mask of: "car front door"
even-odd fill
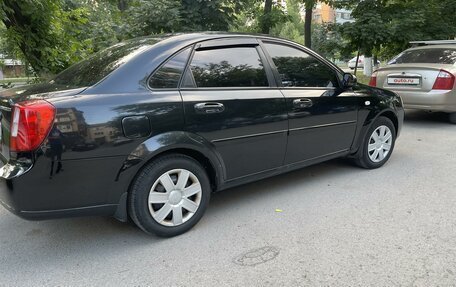
[[[273,74],[256,39],[239,38],[235,39],[209,40],[196,45],[183,78],[180,89],[184,104],[186,130],[201,136],[211,143],[224,162],[227,180],[230,180],[274,169],[282,165],[286,148],[288,124],[285,98],[276,87],[271,89],[270,85],[275,85]]]
[[[285,164],[291,164],[334,157],[347,152],[350,148],[355,134],[358,108],[358,99],[352,90],[343,90],[340,86],[339,76],[334,69],[316,56],[300,48],[283,43],[265,41],[264,46],[270,61],[276,70],[276,76],[281,91],[286,98],[289,121],[289,134]]]

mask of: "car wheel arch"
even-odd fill
[[[191,157],[202,165],[207,171],[213,191],[217,191],[223,183],[225,171],[222,161],[210,147],[208,147],[208,143],[197,135],[185,132],[171,132],[152,137],[142,143],[129,155],[121,168],[117,177],[117,181],[121,178],[125,183],[124,192],[118,197],[118,207],[114,215],[117,219],[124,222],[128,221],[128,216],[127,207],[128,197],[132,184],[144,168],[153,161],[163,156],[171,154],[182,154]],[[160,145],[160,141],[164,142],[163,138],[169,139],[173,138],[175,141]],[[142,149],[143,155],[137,152]]]
[[[397,133],[399,126],[399,122],[395,112],[390,108],[385,108],[381,110],[372,110],[366,118],[363,127],[364,127],[363,134],[368,130],[375,121],[378,118],[382,116],[387,118],[391,120],[393,123]]]
[[[137,172],[137,174],[145,167],[151,162],[161,157],[172,154],[178,154],[185,155],[197,161],[206,171],[210,180],[211,185],[213,190],[217,190],[217,188],[220,184],[221,177],[221,173],[214,162],[205,155],[201,150],[193,148],[187,147],[171,147],[156,153],[143,163],[141,167]]]
[[[361,132],[357,136],[355,144],[352,148],[351,156],[355,156],[359,151],[362,140],[371,127],[374,122],[378,118],[382,116],[387,118],[391,120],[396,130],[396,134],[398,133],[399,121],[394,111],[390,108],[385,108],[381,110],[376,109],[372,109],[368,114],[363,123],[361,127]]]
[[[198,135],[192,133],[179,131],[160,134],[149,138],[137,146],[130,154],[125,161],[119,173],[118,177],[122,177],[122,172],[130,167],[136,166],[132,171],[134,176],[128,176],[130,183],[134,178],[147,164],[161,156],[173,153],[184,154],[196,160],[204,167],[208,170],[208,174],[211,178],[211,184],[217,187],[223,182],[225,171],[221,156],[217,154],[212,145],[203,138]]]
[[[396,135],[398,133],[399,125],[399,121],[396,115],[393,111],[388,109],[388,110],[383,111],[379,114],[377,116],[374,120],[379,117],[382,116],[387,118],[391,120],[395,128]]]

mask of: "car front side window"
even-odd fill
[[[336,73],[328,66],[313,56],[301,50],[285,45],[273,43],[265,43],[265,46],[275,65],[280,75],[281,81],[283,87],[318,87],[331,88],[340,87]]]

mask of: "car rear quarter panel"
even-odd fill
[[[110,205],[117,205],[121,194],[128,189],[127,177],[118,177],[128,156],[149,138],[170,130],[181,130],[183,126],[183,114],[181,98],[177,91],[166,91],[154,93],[149,91],[128,94],[88,95],[78,95],[69,97],[50,99],[57,111],[54,129],[61,131],[57,137],[51,138],[53,133],[36,154],[33,168],[26,174],[10,181],[14,188],[9,197],[16,203],[18,211],[25,212],[60,210],[93,206]],[[149,119],[150,130],[149,134],[141,136],[126,137],[121,123],[124,118],[140,115],[145,116]],[[21,194],[16,194],[13,190],[20,190]]]

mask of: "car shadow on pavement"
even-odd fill
[[[257,181],[237,187],[232,188],[218,192],[212,195],[211,202],[209,206],[209,213],[230,213],[230,209],[240,204],[247,203],[252,200],[257,200],[273,196],[278,196],[284,192],[306,192],[309,185],[316,182],[321,182],[335,174],[351,173],[364,170],[357,167],[348,159],[341,158],[303,168],[298,170]],[[301,185],[303,188],[299,188]]]
[[[445,123],[449,125],[451,125],[448,118],[448,114],[443,112],[435,112],[416,110],[407,110],[405,111],[405,115],[404,124],[406,125],[412,123],[426,124]]]

